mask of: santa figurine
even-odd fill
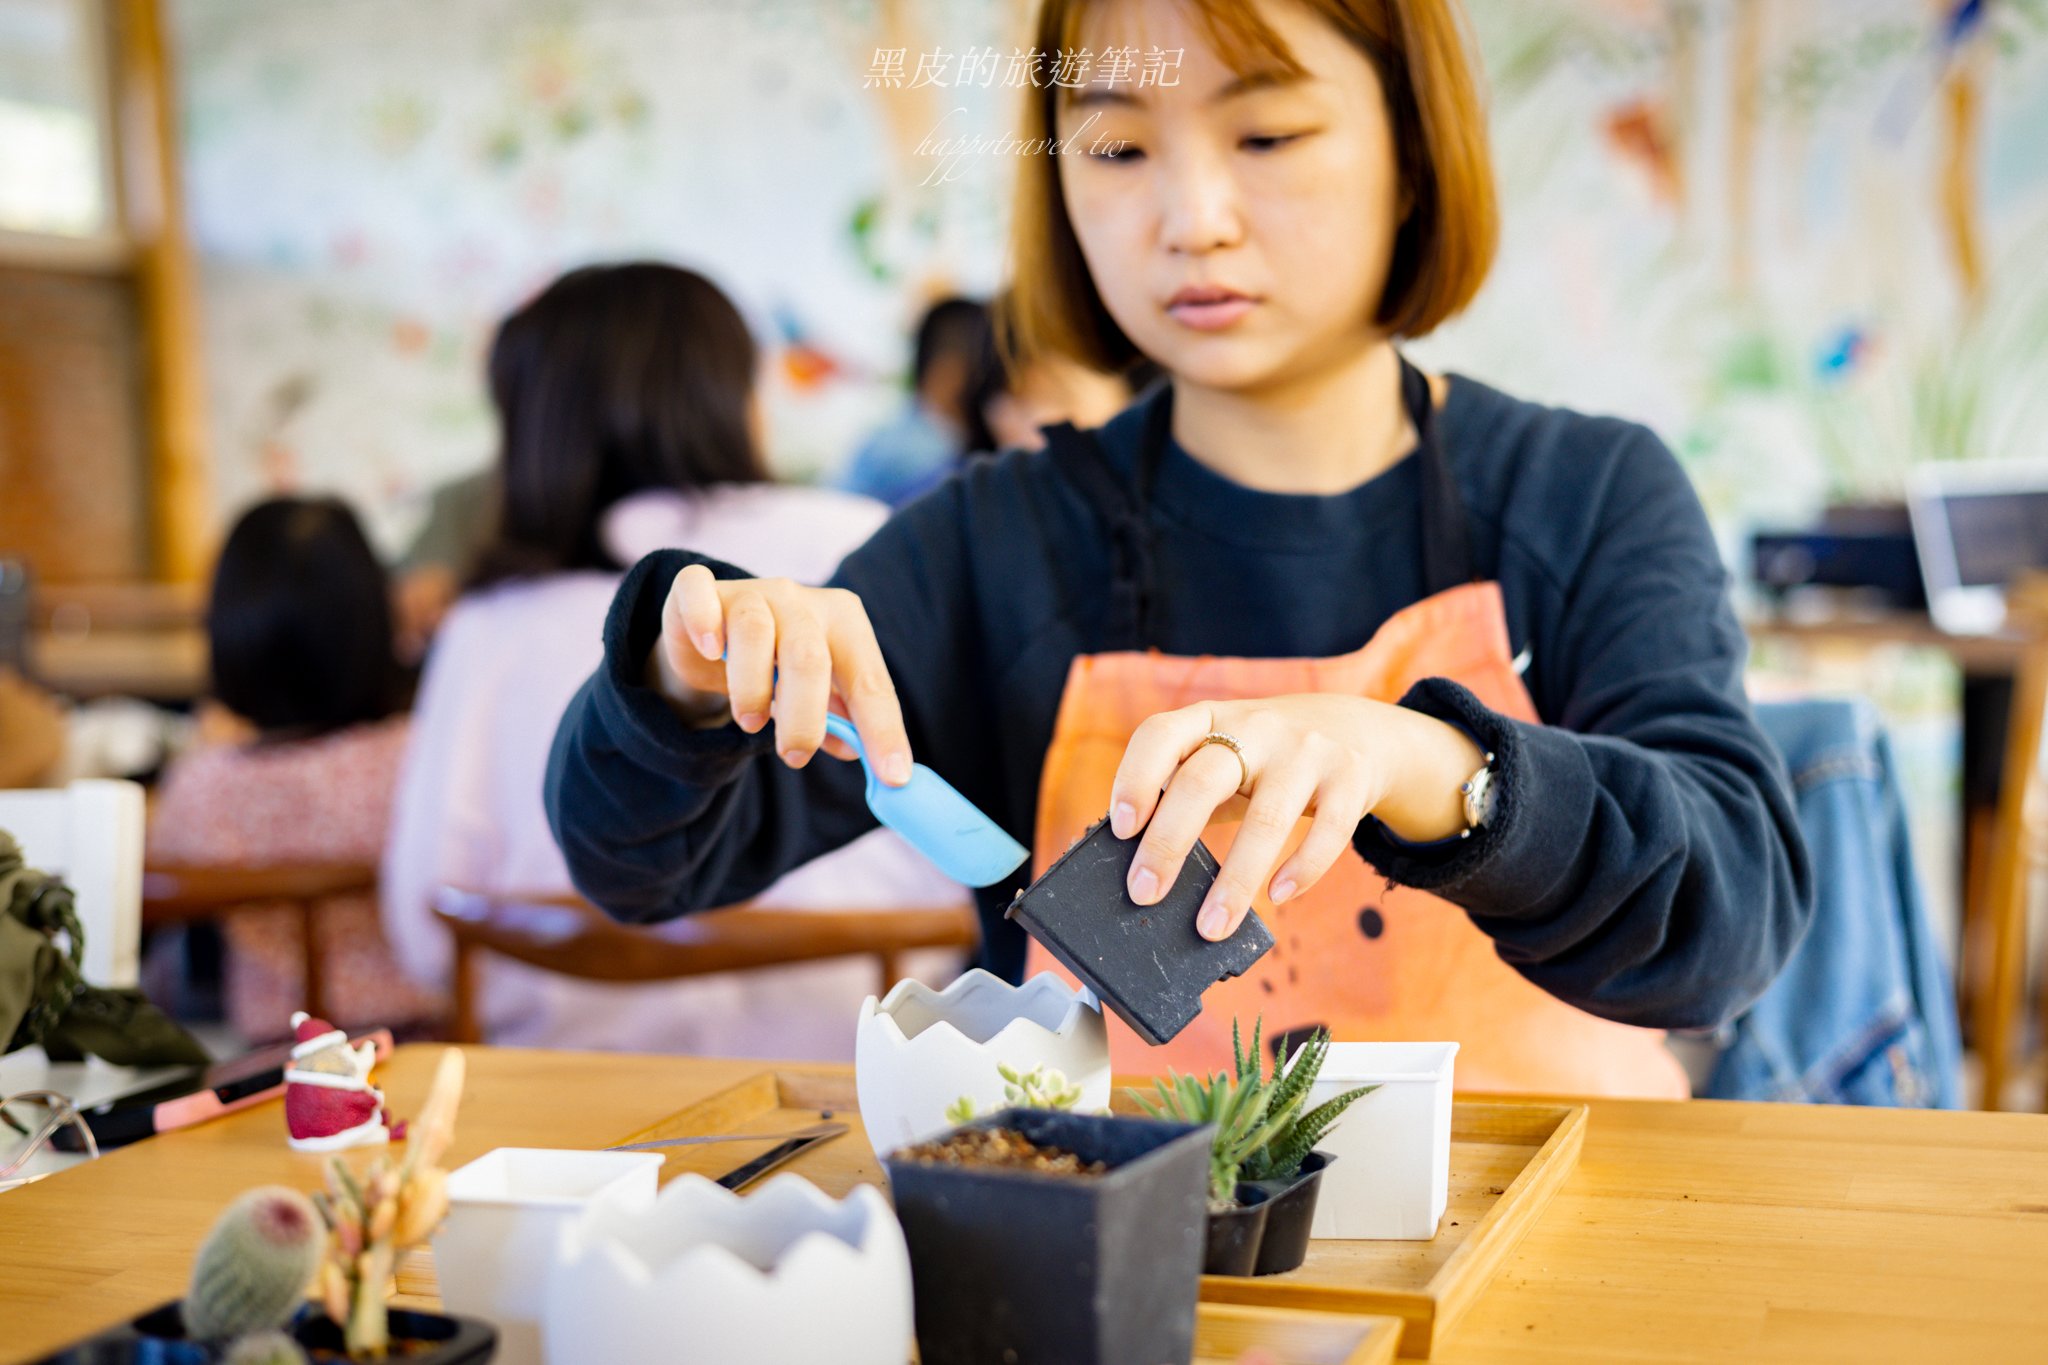
[[[389,1141],[393,1136],[382,1092],[370,1084],[370,1073],[376,1058],[376,1044],[369,1039],[351,1048],[345,1032],[320,1019],[296,1011],[292,1016],[295,1040],[285,1075],[285,1107],[290,1146],[300,1151],[327,1152]]]

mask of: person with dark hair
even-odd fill
[[[570,891],[567,872],[546,824],[541,791],[550,740],[571,695],[600,658],[603,619],[623,566],[664,545],[746,557],[791,580],[818,584],[886,519],[886,508],[864,497],[772,482],[762,455],[754,392],[757,350],[739,310],[703,275],[659,263],[592,266],[566,274],[501,323],[487,365],[501,435],[495,527],[479,556],[467,590],[444,618],[427,660],[382,876],[384,924],[407,970],[426,983],[446,980],[451,954],[430,902],[438,886],[525,892]],[[534,1045],[789,1056],[850,1057],[851,1035],[844,1025],[869,987],[865,967],[833,962],[732,978],[625,988],[590,984],[492,961],[481,982],[483,1025],[492,1041]],[[758,898],[769,904],[871,906],[959,903],[965,897],[892,836],[866,841]]]
[[[173,762],[157,793],[147,843],[152,863],[214,866],[301,862],[374,863],[384,842],[406,738],[403,679],[395,658],[387,578],[350,509],[334,499],[278,498],[251,507],[232,529],[216,565],[207,617],[214,699],[246,725],[246,739],[196,749]],[[319,907],[315,920],[331,1014],[343,1026],[414,1024],[440,1016],[439,994],[408,982],[397,969],[370,897],[337,897]],[[286,1036],[291,1012],[306,1004],[300,921],[296,913],[280,910],[234,917],[228,924],[225,1002],[230,1025],[251,1041]]]
[[[969,452],[989,448],[976,440],[987,438],[971,393],[993,350],[993,329],[987,304],[963,297],[947,297],[929,306],[918,325],[914,339],[910,399],[893,419],[870,435],[848,463],[840,486],[898,507],[926,489]]]

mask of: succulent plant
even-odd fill
[[[304,1300],[321,1259],[323,1226],[315,1207],[300,1192],[279,1186],[268,1186],[245,1192],[224,1210],[200,1247],[181,1314],[189,1337],[214,1342],[282,1326]]]
[[[446,1172],[439,1164],[453,1138],[453,1125],[465,1074],[465,1060],[458,1048],[443,1051],[427,1101],[409,1130],[404,1161],[395,1164],[387,1154],[377,1157],[358,1177],[339,1155],[329,1159],[326,1189],[314,1195],[313,1205],[327,1229],[326,1255],[318,1264],[318,1296],[330,1317],[342,1327],[351,1359],[383,1359],[389,1347],[387,1298],[398,1251],[426,1241],[447,1211]]]
[[[1261,1051],[1262,1020],[1256,1022],[1251,1047],[1244,1048],[1238,1026],[1233,1022],[1234,1076],[1220,1072],[1204,1078],[1172,1072],[1154,1083],[1154,1096],[1132,1088],[1126,1092],[1143,1111],[1156,1118],[1215,1125],[1211,1160],[1210,1199],[1213,1209],[1233,1206],[1237,1184],[1242,1180],[1291,1179],[1299,1173],[1303,1160],[1349,1105],[1376,1087],[1358,1087],[1303,1113],[1303,1106],[1325,1058],[1330,1040],[1327,1031],[1319,1029],[1286,1066],[1277,1062],[1270,1076],[1265,1073]]]
[[[1145,1113],[1159,1119],[1214,1125],[1210,1165],[1209,1198],[1212,1209],[1223,1210],[1235,1205],[1241,1166],[1251,1153],[1260,1149],[1276,1135],[1281,1124],[1268,1120],[1268,1086],[1260,1079],[1241,1080],[1220,1071],[1206,1078],[1169,1071],[1167,1078],[1155,1081],[1153,1097],[1133,1087],[1126,1092]]]
[[[1008,1106],[1048,1110],[1071,1111],[1079,1102],[1083,1093],[1080,1087],[1071,1083],[1059,1069],[1040,1066],[1021,1072],[1009,1067],[999,1065],[998,1070],[1005,1083],[1005,1101]]]
[[[282,1332],[272,1331],[253,1334],[237,1340],[223,1359],[222,1365],[308,1365],[307,1355],[290,1336]]]
[[[1073,1111],[1084,1092],[1056,1068],[1038,1066],[1022,1072],[999,1063],[998,1072],[1004,1082],[1004,1100],[1007,1107],[1063,1111]],[[952,1124],[965,1124],[976,1117],[977,1110],[972,1097],[963,1095],[946,1108],[943,1115]]]
[[[1271,1076],[1264,1074],[1260,1021],[1256,1021],[1250,1050],[1242,1048],[1237,1023],[1232,1023],[1236,1074],[1241,1083],[1249,1079],[1263,1082],[1268,1088],[1267,1117],[1280,1123],[1270,1141],[1247,1154],[1242,1164],[1243,1178],[1250,1180],[1290,1180],[1299,1174],[1303,1161],[1349,1106],[1378,1086],[1356,1087],[1304,1112],[1304,1105],[1325,1060],[1331,1040],[1327,1030],[1318,1028],[1287,1064],[1276,1058]]]

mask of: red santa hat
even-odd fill
[[[347,1034],[328,1022],[301,1011],[291,1015],[295,1041],[290,1056],[295,1059],[338,1045],[347,1045]]]

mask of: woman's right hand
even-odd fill
[[[899,786],[910,776],[912,757],[897,695],[861,599],[846,589],[809,587],[784,579],[718,579],[703,565],[689,565],[676,574],[664,604],[661,634],[649,662],[650,680],[684,716],[702,721],[729,715],[745,732],[757,733],[773,719],[779,755],[792,768],[802,768],[820,747],[842,758],[853,758],[852,751],[825,733],[826,716],[837,704],[852,721],[875,771],[889,784]]]

